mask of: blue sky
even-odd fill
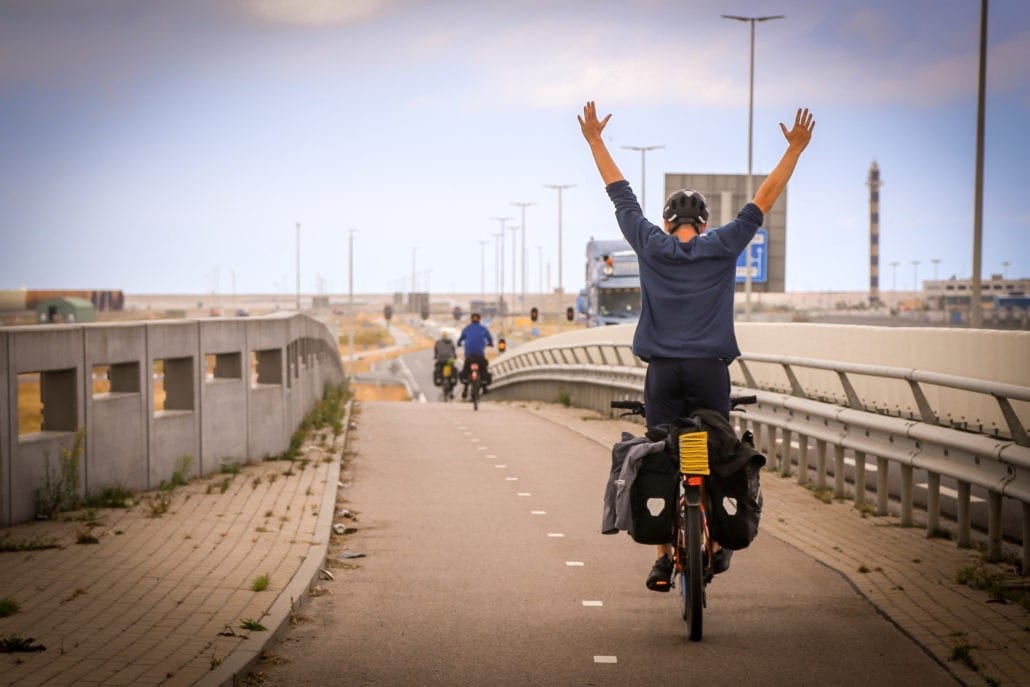
[[[356,228],[354,284],[357,292],[409,290],[414,262],[418,289],[477,292],[481,285],[481,240],[486,240],[486,291],[495,291],[496,216],[521,217],[513,202],[534,202],[526,211],[527,287],[536,291],[541,260],[557,285],[557,193],[544,184],[575,184],[563,194],[563,281],[567,292],[581,287],[586,239],[618,236],[612,212],[575,118],[587,98],[614,115],[606,131],[615,158],[636,190],[640,190],[640,155],[619,146],[665,145],[647,155],[646,208],[658,220],[665,173],[744,173],[747,162],[748,27],[719,15],[787,15],[756,28],[754,171],[769,172],[785,148],[777,122],[790,122],[797,105],[811,107],[818,126],[788,190],[787,290],[866,290],[868,283],[868,168],[875,158],[881,169],[881,289],[911,289],[914,277],[932,279],[934,258],[940,277],[971,275],[979,9],[977,0],[644,0],[617,2],[366,0],[0,0],[0,288],[121,288],[130,293],[230,293],[267,292],[294,292],[295,224],[301,223],[301,287],[304,292],[346,292],[348,231]],[[1027,153],[1030,149],[1030,3],[1023,0],[990,1],[985,171],[983,273],[1030,277]],[[510,290],[511,232],[506,232],[505,281]]]

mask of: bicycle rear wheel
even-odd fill
[[[478,411],[478,404],[480,392],[480,383],[478,379],[474,379],[472,383],[471,395],[471,399],[473,404],[474,410]]]
[[[703,579],[702,528],[700,509],[696,506],[684,505],[680,513],[681,525],[681,540],[678,544],[681,548],[680,554],[684,569],[679,575],[681,608],[682,617],[688,624],[689,636],[692,641],[700,641],[703,633],[704,587]]]

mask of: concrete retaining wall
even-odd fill
[[[71,450],[77,429],[85,429],[85,451],[78,462],[80,494],[93,493],[111,485],[146,491],[169,479],[185,456],[190,456],[191,475],[217,473],[226,461],[260,460],[287,450],[291,434],[314,403],[320,399],[326,384],[342,384],[344,377],[337,344],[325,325],[305,316],[285,314],[253,319],[182,320],[126,324],[51,325],[46,327],[11,327],[0,330],[0,525],[8,525],[35,517],[34,491],[44,484],[48,467],[56,476],[62,451]],[[38,382],[43,406],[42,431],[19,433],[19,391]],[[108,387],[107,391],[93,392],[97,380]]]

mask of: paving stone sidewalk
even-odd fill
[[[62,521],[32,522],[0,530],[0,544],[7,549],[20,542],[53,540],[59,548],[0,552],[0,599],[13,599],[21,610],[0,620],[0,637],[29,639],[46,650],[0,654],[0,685],[157,685],[232,684],[233,675],[243,671],[277,631],[282,631],[295,603],[303,597],[323,562],[332,519],[343,439],[327,431],[310,437],[297,461],[271,461],[242,467],[237,474],[218,474],[193,480],[170,491],[145,493],[132,508],[69,512]],[[268,630],[243,629],[246,620],[257,622]],[[255,582],[266,575],[268,588],[255,592]]]
[[[794,480],[766,470],[761,477],[765,497],[760,536],[772,536],[786,542],[840,573],[889,620],[912,638],[966,685],[1030,685],[1030,614],[1017,604],[993,602],[985,592],[956,583],[956,572],[982,562],[979,551],[959,548],[950,540],[926,538],[923,528],[902,528],[897,517],[864,516],[848,501],[822,502]],[[623,430],[639,435],[643,426],[626,420],[608,420],[591,411],[552,404],[510,402],[519,407],[566,426],[598,442],[608,450]],[[781,577],[785,593],[790,593],[791,571],[779,570],[770,573]],[[969,661],[952,660],[956,649],[969,655]],[[1006,572],[1005,566],[987,566],[997,572]]]

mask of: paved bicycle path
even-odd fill
[[[215,475],[174,490],[164,515],[155,494],[130,510],[100,510],[95,521],[29,523],[0,531],[4,543],[54,535],[63,548],[0,553],[0,599],[16,600],[21,610],[0,620],[0,637],[32,638],[47,651],[0,655],[0,685],[161,685],[232,684],[282,630],[324,564],[327,549],[360,544],[364,525],[336,515],[335,500],[364,490],[362,468],[351,488],[337,489],[342,440],[308,444],[308,465],[273,462],[245,467],[239,475]],[[778,586],[778,604],[754,608],[750,591],[738,602],[718,590],[701,656],[715,649],[717,636],[737,637],[734,654],[745,659],[772,634],[787,650],[803,640],[763,626],[783,608],[789,611],[822,609],[811,581],[820,561],[846,577],[900,632],[881,619],[878,632],[900,647],[911,636],[964,683],[983,684],[985,675],[1003,685],[1030,684],[1027,613],[1014,606],[989,603],[985,594],[954,584],[954,573],[978,557],[944,540],[927,540],[919,529],[900,529],[895,518],[863,518],[847,504],[823,504],[792,482],[765,473],[766,511],[759,540],[736,560],[724,587]],[[405,420],[420,407],[469,418],[483,437],[497,437],[497,450],[524,445],[533,439],[523,415],[553,426],[555,441],[534,453],[538,462],[570,465],[539,479],[553,487],[582,480],[587,472],[607,469],[607,447],[626,423],[597,419],[592,412],[544,404],[486,404],[474,415],[469,405],[383,404],[379,410],[386,436],[419,436],[410,457],[433,445],[425,437],[455,438],[457,424],[438,419],[414,435]],[[654,630],[650,618],[661,624],[667,637],[681,638],[684,628],[669,598],[648,592],[641,598],[641,550],[626,538],[597,536],[600,506],[592,501],[585,516],[567,514],[582,529],[584,541],[573,548],[584,559],[603,549],[627,551],[596,567],[606,589],[625,575],[615,599],[604,610],[625,630],[622,636],[628,644]],[[315,617],[321,603],[372,590],[394,599],[389,570],[354,588],[344,572],[371,573],[376,559],[370,556],[353,570],[335,569],[337,580],[318,582],[323,592],[306,612]],[[856,620],[829,612],[835,622],[812,638],[806,630],[797,663],[821,664],[832,654],[822,643],[865,641],[854,635]],[[402,485],[418,485],[406,474],[391,481],[363,505],[363,517],[374,521],[378,505],[396,502]],[[753,681],[782,682],[781,663],[750,663]],[[954,646],[966,644],[981,673],[948,660]],[[558,646],[577,633],[560,624],[536,630]],[[505,607],[513,602],[494,588],[474,600],[477,605]],[[331,655],[339,672],[351,653],[346,643],[336,645]],[[480,465],[495,480],[486,489],[508,484],[501,469]],[[355,535],[330,535],[332,523],[360,527]],[[439,565],[439,575],[467,572],[447,560]],[[241,629],[245,619],[259,620],[269,631]],[[267,591],[253,591],[254,579],[269,575]],[[288,633],[321,631],[320,619]],[[441,629],[419,624],[423,636],[440,635]],[[525,617],[512,613],[512,627],[525,627]],[[82,534],[96,537],[98,544],[76,543]],[[397,463],[405,458],[391,449],[387,460]],[[847,605],[869,605],[852,593]],[[599,499],[596,482],[588,488],[591,499]],[[565,494],[554,492],[554,504],[564,504]],[[738,626],[741,617],[749,617],[747,633]],[[641,621],[642,604],[647,604],[648,622]],[[559,514],[565,505],[540,509]]]
[[[627,536],[600,536],[601,498],[609,464],[606,445],[627,423],[600,421],[587,411],[540,405],[485,403],[477,413],[467,404],[365,404],[358,420],[354,459],[343,478],[354,485],[346,492],[347,507],[359,511],[358,530],[346,545],[368,555],[324,587],[333,593],[316,598],[306,613],[313,621],[292,629],[288,640],[270,649],[277,659],[258,667],[254,684],[295,685],[409,684],[588,685],[683,684],[684,675],[704,674],[712,684],[957,684],[954,677],[859,595],[843,577],[772,535],[761,536],[710,589],[704,642],[689,643],[675,596],[654,594],[642,586],[654,549],[634,544]]]

